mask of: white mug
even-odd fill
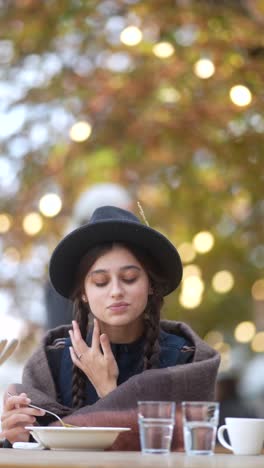
[[[219,442],[226,448],[230,450],[235,454],[240,455],[258,455],[262,452],[264,437],[264,419],[242,418],[231,418],[227,417],[229,418],[225,418],[225,425],[220,426],[217,433]],[[231,445],[229,445],[226,441],[223,433],[227,429]]]

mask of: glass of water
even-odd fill
[[[166,454],[170,452],[174,427],[176,406],[175,402],[167,401],[138,401],[138,419],[140,438],[141,449],[142,453],[147,453]]]
[[[185,450],[188,455],[211,455],[214,453],[217,429],[219,417],[219,402],[195,402],[191,401],[189,402],[182,402],[182,416],[183,426],[184,446]]]

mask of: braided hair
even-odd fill
[[[92,313],[88,303],[83,301],[84,289],[84,280],[87,273],[98,258],[118,245],[128,249],[137,259],[141,264],[148,275],[153,293],[149,295],[147,304],[143,313],[145,342],[143,354],[143,369],[159,368],[159,354],[160,350],[159,343],[160,312],[163,304],[164,288],[166,282],[157,271],[157,267],[152,260],[144,251],[133,245],[121,242],[123,243],[108,243],[92,248],[81,260],[76,277],[76,286],[71,297],[74,303],[74,318],[78,323],[82,337],[85,341],[88,332],[89,324],[89,317]],[[77,366],[73,366],[72,387],[72,400],[74,409],[84,406],[85,398],[86,375]]]
[[[73,407],[78,408],[82,407],[84,404],[84,400],[86,381],[86,377],[82,370],[75,366],[73,367],[72,386]],[[88,304],[84,302],[77,297],[74,302],[74,318],[77,322],[79,326],[82,338],[86,341],[86,337],[88,328],[88,323],[89,309]]]

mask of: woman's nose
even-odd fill
[[[112,282],[111,293],[112,297],[118,297],[122,296],[123,292],[123,288],[121,282],[117,280],[115,280]]]

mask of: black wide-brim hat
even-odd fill
[[[51,257],[49,269],[51,283],[60,295],[70,298],[75,284],[76,275],[81,259],[91,248],[104,243],[117,242],[129,243],[139,247],[152,257],[158,266],[161,275],[166,281],[166,285],[164,295],[167,295],[177,288],[182,278],[182,265],[180,257],[174,245],[163,235],[159,232],[140,222],[138,218],[131,212],[112,206],[104,206],[95,210],[88,224],[82,226],[68,234],[56,247]]]

